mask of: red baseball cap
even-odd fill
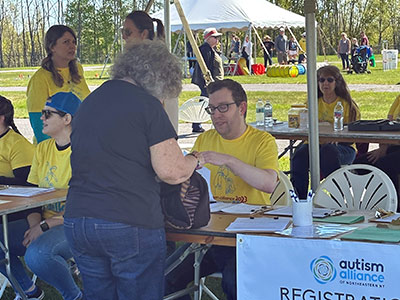
[[[204,35],[204,40],[205,40],[211,36],[218,37],[216,36],[221,36],[222,34],[223,33],[219,33],[216,29],[217,28],[207,28],[206,30],[205,28]]]

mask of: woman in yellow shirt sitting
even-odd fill
[[[51,137],[37,145],[28,179],[30,183],[43,187],[50,187],[67,189],[71,174],[70,157],[71,153],[70,140],[72,118],[81,102],[77,96],[71,92],[58,92],[47,101],[42,113],[41,119],[43,123],[43,133]],[[65,202],[46,206],[43,211],[43,220],[26,232],[24,243],[28,246],[25,256],[25,261],[29,268],[43,280],[56,288],[65,300],[77,300],[82,298],[82,293],[72,277],[67,260],[73,257],[64,234],[63,217]]]
[[[328,65],[320,68],[317,73],[318,87],[318,114],[319,122],[328,122],[333,124],[334,118],[334,108],[340,100],[343,106],[343,123],[347,124],[360,118],[360,112],[358,106],[351,97],[346,83],[338,68],[335,66]],[[341,167],[341,165],[350,164],[354,161],[356,153],[355,145],[346,143],[326,143],[320,145],[320,164],[321,174],[325,177]],[[297,148],[291,162],[291,180],[296,191],[301,199],[305,199],[307,195],[309,180],[308,169],[309,171],[309,151],[308,144],[305,143]]]
[[[34,147],[18,130],[14,122],[14,109],[11,101],[0,95],[0,184],[13,185],[27,185],[27,179],[30,169],[34,152]],[[40,209],[33,209],[8,215],[9,239],[9,245],[11,268],[12,273],[19,284],[29,298],[43,299],[44,295],[43,291],[32,282],[19,258],[25,255],[26,248],[22,243],[26,231],[40,222]],[[7,276],[4,264],[0,269],[1,273]],[[0,239],[3,240],[3,231],[1,226],[0,233]],[[15,299],[20,299],[18,294]],[[4,259],[4,253],[0,258]]]

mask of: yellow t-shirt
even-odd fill
[[[6,176],[4,177],[14,178],[13,170],[31,165],[35,149],[33,145],[24,137],[13,130],[9,128],[9,130],[4,136],[0,138],[0,176]]]
[[[348,124],[350,121],[350,104],[340,97],[336,97],[338,98],[333,102],[328,104],[329,103],[324,102],[322,98],[318,98],[318,118],[320,122],[328,122],[332,124],[333,124],[333,121],[334,109],[338,101],[341,101],[343,108],[344,113],[343,116],[343,120],[344,124]],[[357,108],[357,115],[356,120],[360,119],[360,112]]]
[[[62,189],[67,189],[71,175],[71,167],[70,163],[71,147],[69,147],[63,150],[58,150],[54,139],[48,139],[38,144],[34,155],[30,173],[28,177],[28,182],[38,185],[40,187],[52,187]],[[65,207],[65,202],[47,205],[44,211],[44,218],[49,218],[63,211]]]
[[[390,109],[388,115],[392,115],[393,116],[393,120],[400,120],[400,95],[398,96],[397,96]]]
[[[278,174],[278,155],[277,146],[275,140],[269,133],[258,130],[251,126],[247,126],[245,133],[237,139],[231,140],[227,140],[222,138],[215,129],[207,131],[198,137],[192,150],[201,152],[204,151],[213,151],[231,155],[252,166],[262,169],[270,169],[275,170]],[[250,204],[269,204],[270,195],[254,188],[247,183],[225,166],[218,166],[208,164],[204,165],[211,170],[210,184],[212,193],[215,199],[219,201],[238,201]]]
[[[305,54],[306,52],[306,40],[303,36],[299,41],[299,44],[302,50],[299,51],[299,54]]]
[[[27,91],[27,106],[28,112],[41,112],[44,106],[47,99],[58,92],[72,92],[81,100],[83,100],[89,95],[90,91],[84,78],[84,74],[82,66],[79,64],[77,64],[78,68],[78,74],[82,77],[80,83],[76,84],[77,83],[72,82],[69,70],[69,68],[59,68],[58,70],[64,80],[64,83],[62,87],[58,87],[53,81],[51,72],[41,68],[33,75],[28,84]]]

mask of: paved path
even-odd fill
[[[247,91],[261,91],[272,92],[276,91],[293,92],[307,92],[307,84],[243,84],[244,89]],[[349,84],[349,89],[352,91],[362,91],[385,92],[391,92],[400,93],[400,85],[389,85],[367,84]],[[27,87],[0,87],[0,92],[3,91],[9,92],[14,91],[18,91],[25,92]],[[196,85],[192,84],[183,84],[183,91],[200,91]],[[91,92],[99,86],[89,86]]]

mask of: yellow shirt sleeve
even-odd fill
[[[398,96],[397,96],[395,100],[391,106],[388,115],[394,116],[393,117],[394,121],[395,120],[399,118],[400,112],[400,95]]]

